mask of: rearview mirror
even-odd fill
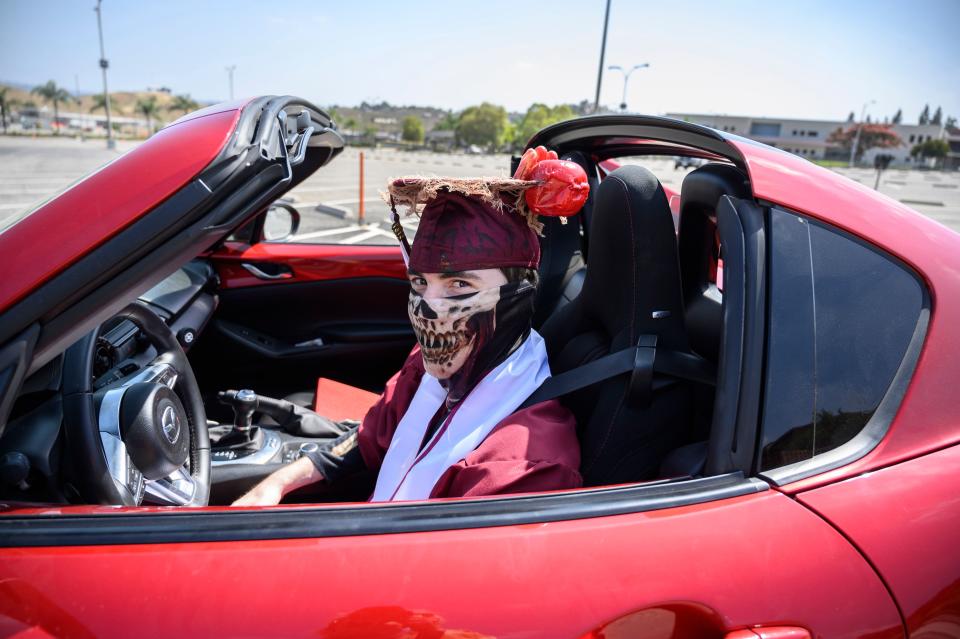
[[[266,214],[263,226],[263,241],[272,242],[283,242],[288,241],[297,233],[300,223],[300,214],[288,201],[278,200],[271,205]]]

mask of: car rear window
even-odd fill
[[[833,229],[794,214],[774,209],[770,215],[769,310],[766,373],[760,465],[761,471],[800,462],[845,444],[858,434],[870,420],[890,386],[911,341],[924,304],[924,289],[916,276],[885,254]]]

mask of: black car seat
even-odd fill
[[[540,278],[532,326],[538,330],[545,320],[576,297],[581,289],[586,270],[582,231],[592,210],[596,190],[599,184],[596,167],[583,152],[575,151],[562,155],[561,159],[578,163],[586,172],[590,191],[587,200],[579,213],[567,219],[565,224],[559,217],[542,217],[544,227],[540,241],[541,259],[538,271]]]
[[[711,275],[716,255],[716,208],[723,194],[736,198],[749,198],[751,192],[745,174],[731,165],[711,163],[694,170],[684,178],[681,189],[680,219],[678,242],[682,286],[688,332],[694,349],[708,359],[715,362],[719,352],[722,324],[722,304]]]
[[[656,350],[690,353],[685,328],[676,238],[673,220],[664,191],[656,177],[643,167],[630,165],[614,170],[597,188],[589,236],[589,263],[579,296],[548,319],[540,331],[545,338],[554,376],[636,345],[642,336],[656,336]],[[563,400],[577,418],[582,453],[581,470],[586,486],[641,481],[655,476],[663,455],[683,443],[692,410],[692,382],[677,381],[654,390],[648,396],[636,398],[630,372],[611,377],[566,395]]]
[[[710,163],[687,174],[682,183],[678,243],[686,327],[692,348],[701,356],[716,364],[718,360],[723,330],[723,313],[722,296],[715,283],[712,274],[717,257],[716,209],[722,196],[727,195],[740,199],[752,197],[747,177],[737,168],[728,164]],[[714,388],[695,387],[693,426],[691,430],[691,441],[666,455],[661,467],[661,476],[693,476],[701,473],[706,462],[710,422],[712,415]]]

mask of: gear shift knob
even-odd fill
[[[258,407],[258,397],[255,392],[249,389],[243,389],[238,391],[225,391],[218,393],[218,399],[223,403],[228,404],[234,409],[235,423],[235,428],[241,432],[248,433],[253,427],[253,415]]]
[[[236,427],[243,431],[249,430],[252,426],[252,418],[257,406],[257,396],[255,392],[249,389],[241,389],[236,394],[234,405]]]

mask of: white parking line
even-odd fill
[[[66,181],[75,180],[87,174],[85,173],[53,174],[32,171],[19,173],[6,171],[0,174],[0,180],[4,179],[21,181],[25,180],[44,181]]]
[[[0,189],[0,197],[19,196],[42,196],[54,194],[58,189],[56,188],[22,188],[18,189]]]
[[[303,183],[289,192],[290,195],[294,195],[302,193],[319,193],[323,192],[357,190],[357,183],[355,182],[346,182],[341,185],[335,184],[320,186],[313,186],[306,183]]]
[[[349,199],[323,201],[320,203],[330,206],[341,206],[349,204],[359,204],[359,200],[356,198],[351,198]],[[379,198],[365,198],[364,201],[367,204],[373,203],[376,204],[386,204]]]
[[[337,243],[346,245],[348,244],[352,245],[365,240],[380,236],[395,239],[392,233],[383,230],[379,228],[371,228],[365,232],[343,240]]]
[[[356,224],[352,224],[347,226],[300,234],[293,236],[290,241],[294,242],[305,239],[310,239],[322,237],[327,237],[355,231],[365,230],[367,227],[362,227]]]
[[[70,184],[76,180],[63,179],[65,180],[45,180],[41,181],[16,179],[0,179],[0,187],[6,188],[15,187],[47,189],[54,189]]]

